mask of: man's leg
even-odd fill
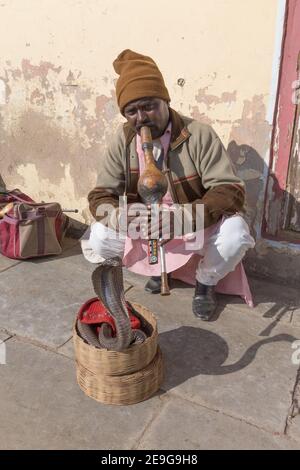
[[[107,227],[100,222],[94,222],[91,226],[89,232],[85,235],[81,241],[81,245],[83,253],[86,259],[92,263],[99,263],[111,257],[118,256],[123,259],[126,238],[120,235],[113,230]]]
[[[254,247],[255,241],[249,232],[249,228],[245,220],[239,214],[231,217],[226,218],[217,230],[210,236],[205,239],[203,248],[200,252],[203,256],[199,263],[196,273],[196,282],[195,295],[193,301],[193,311],[196,316],[203,320],[209,320],[215,311],[216,305],[216,300],[214,290],[214,286],[230,272],[234,270],[237,265],[243,258],[247,250]]]

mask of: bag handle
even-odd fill
[[[10,190],[12,191],[1,191],[0,194],[5,194],[3,195],[11,196],[17,201],[25,203],[34,203],[34,202],[28,195],[28,199],[22,198],[22,197],[15,194],[15,190]]]

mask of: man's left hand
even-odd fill
[[[159,213],[150,219],[148,226],[145,223],[142,228],[142,232],[143,238],[150,239],[160,239],[160,244],[164,244],[166,243],[175,237],[183,234],[183,230],[182,221],[183,220],[181,207],[179,206],[178,208],[164,209],[166,208],[160,209]]]

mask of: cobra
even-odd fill
[[[99,264],[92,274],[92,282],[96,294],[114,320],[116,329],[116,334],[113,338],[111,327],[105,323],[102,326],[98,335],[91,325],[82,323],[78,319],[77,327],[80,334],[88,343],[96,347],[102,347],[110,350],[121,351],[127,349],[130,345],[143,342],[147,337],[145,333],[141,330],[132,330],[125,300],[122,266],[122,260],[118,257],[114,257],[106,260]]]

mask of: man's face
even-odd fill
[[[139,134],[141,127],[148,126],[151,130],[152,138],[155,139],[161,136],[164,132],[167,126],[169,119],[169,108],[167,102],[161,99],[157,98],[146,97],[129,103],[124,107],[124,115],[131,127]]]

